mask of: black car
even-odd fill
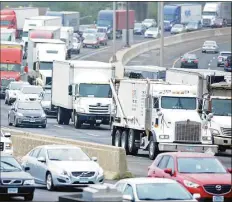
[[[224,69],[226,71],[227,71],[231,72],[232,70],[231,62],[231,58],[232,56],[228,56],[225,62]]]
[[[194,54],[185,54],[185,55],[181,57],[181,68],[192,68],[197,69],[198,67],[198,59],[196,55]]]
[[[16,159],[12,156],[1,152],[0,155],[0,197],[1,199],[13,197],[24,197],[25,202],[26,201],[32,201],[34,197],[35,185],[34,178],[29,174],[30,173],[24,172],[29,170],[30,168],[25,166],[24,171],[21,166]]]
[[[8,113],[8,125],[14,125],[15,127],[22,126],[37,126],[37,127],[41,126],[42,128],[46,128],[47,120],[46,114],[45,113],[39,101],[16,101],[12,106]]]

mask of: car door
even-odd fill
[[[42,148],[39,153],[38,156],[37,161],[35,166],[36,176],[37,180],[38,178],[39,183],[40,183],[44,184],[45,182],[45,178],[47,170],[47,152],[46,149]],[[42,158],[41,157],[45,159],[46,161],[46,162],[42,162],[38,161],[38,158]]]
[[[156,177],[156,171],[157,167],[163,156],[164,155],[158,155],[154,161],[153,161],[152,165],[148,167],[148,177]]]
[[[171,169],[172,170],[172,174],[171,175],[167,173],[163,172],[163,177],[166,178],[171,179],[175,178],[175,167],[174,158],[171,156],[169,156],[169,159],[165,168],[163,169]]]
[[[13,124],[15,113],[15,111],[17,103],[16,102],[14,103],[13,104],[11,108],[9,114],[11,124],[12,122]]]
[[[162,178],[164,177],[164,169],[165,169],[167,164],[170,157],[169,155],[164,155],[158,164],[155,170],[155,177]]]
[[[135,197],[134,193],[133,188],[130,184],[127,184],[123,192],[123,195],[130,195],[132,197],[132,201],[134,202],[135,201]]]
[[[37,172],[36,168],[37,158],[39,153],[41,149],[42,148],[38,148],[34,149],[34,152],[29,157],[27,161],[27,163],[30,168],[30,169],[29,173],[34,177],[36,182],[38,182],[37,176],[36,172]]]

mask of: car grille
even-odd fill
[[[109,105],[102,105],[98,104],[100,105],[89,105],[89,112],[92,113],[100,114],[104,114],[109,112]]]
[[[81,171],[79,172],[72,172],[72,175],[75,177],[91,177],[95,175],[95,172]]]
[[[21,180],[3,180],[1,181],[3,185],[22,185],[23,181]]]
[[[33,119],[40,118],[40,116],[25,116],[25,118],[30,118],[28,119],[32,118]]]
[[[0,142],[0,151],[3,151],[4,149],[4,142]]]
[[[231,191],[231,187],[232,187],[231,185],[220,185],[214,184],[216,185],[205,185],[204,187],[205,191],[211,194],[225,194]]]
[[[176,122],[175,129],[175,141],[180,142],[189,142],[196,143],[200,142],[201,132],[201,124],[199,122],[189,121],[179,121],[181,122]]]
[[[221,132],[222,130],[223,135],[228,136],[232,136],[231,132],[232,132],[231,128],[225,128],[221,127]]]

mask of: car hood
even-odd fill
[[[9,94],[19,94],[20,92],[20,90],[8,90]]]
[[[212,122],[216,123],[217,124],[221,127],[227,128],[231,128],[231,117],[229,116],[215,116],[212,118]]]
[[[43,112],[42,110],[18,110],[18,112],[23,114],[25,116],[34,116],[32,117],[40,116],[44,113]]]
[[[148,22],[143,22],[142,24],[146,26],[151,26],[153,24]]]
[[[232,182],[231,178],[231,174],[227,173],[223,174],[211,174],[207,173],[205,174],[182,174],[182,175],[184,178],[185,179],[196,183],[200,185],[207,184],[231,184]]]
[[[52,165],[64,170],[68,172],[85,171],[98,171],[100,167],[99,166],[96,162],[92,161],[52,161],[51,164]]]
[[[39,98],[39,94],[25,94],[23,93],[19,96],[22,98],[27,98],[38,99]]]
[[[1,172],[1,179],[21,179],[26,180],[33,179],[33,178],[29,173],[22,171],[18,171],[16,172]]]
[[[155,31],[146,31],[145,34],[149,34],[156,35],[159,33]]]
[[[87,43],[92,44],[97,43],[97,40],[89,40],[85,39],[83,42],[83,43]]]
[[[182,28],[172,28],[171,31],[182,31]]]

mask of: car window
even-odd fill
[[[35,150],[32,150],[29,154],[29,156],[31,156],[32,157]]]
[[[173,173],[175,169],[174,168],[174,161],[173,157],[170,157],[168,162],[166,166],[166,168],[172,169],[172,171]]]
[[[32,155],[32,157],[37,158],[39,153],[41,149],[35,149]]]
[[[161,169],[165,169],[167,164],[170,157],[166,155],[162,158],[162,159],[158,165],[159,168]]]
[[[132,186],[128,184],[125,189],[123,193],[124,195],[128,195],[132,196],[132,197],[134,201],[134,194]]]
[[[157,156],[154,162],[154,165],[157,166],[158,166],[163,156],[161,155],[159,156]]]
[[[121,192],[122,194],[123,190],[125,183],[119,183],[116,185],[116,189],[120,192]]]
[[[46,158],[46,150],[45,149],[41,149],[38,155],[36,156]]]

